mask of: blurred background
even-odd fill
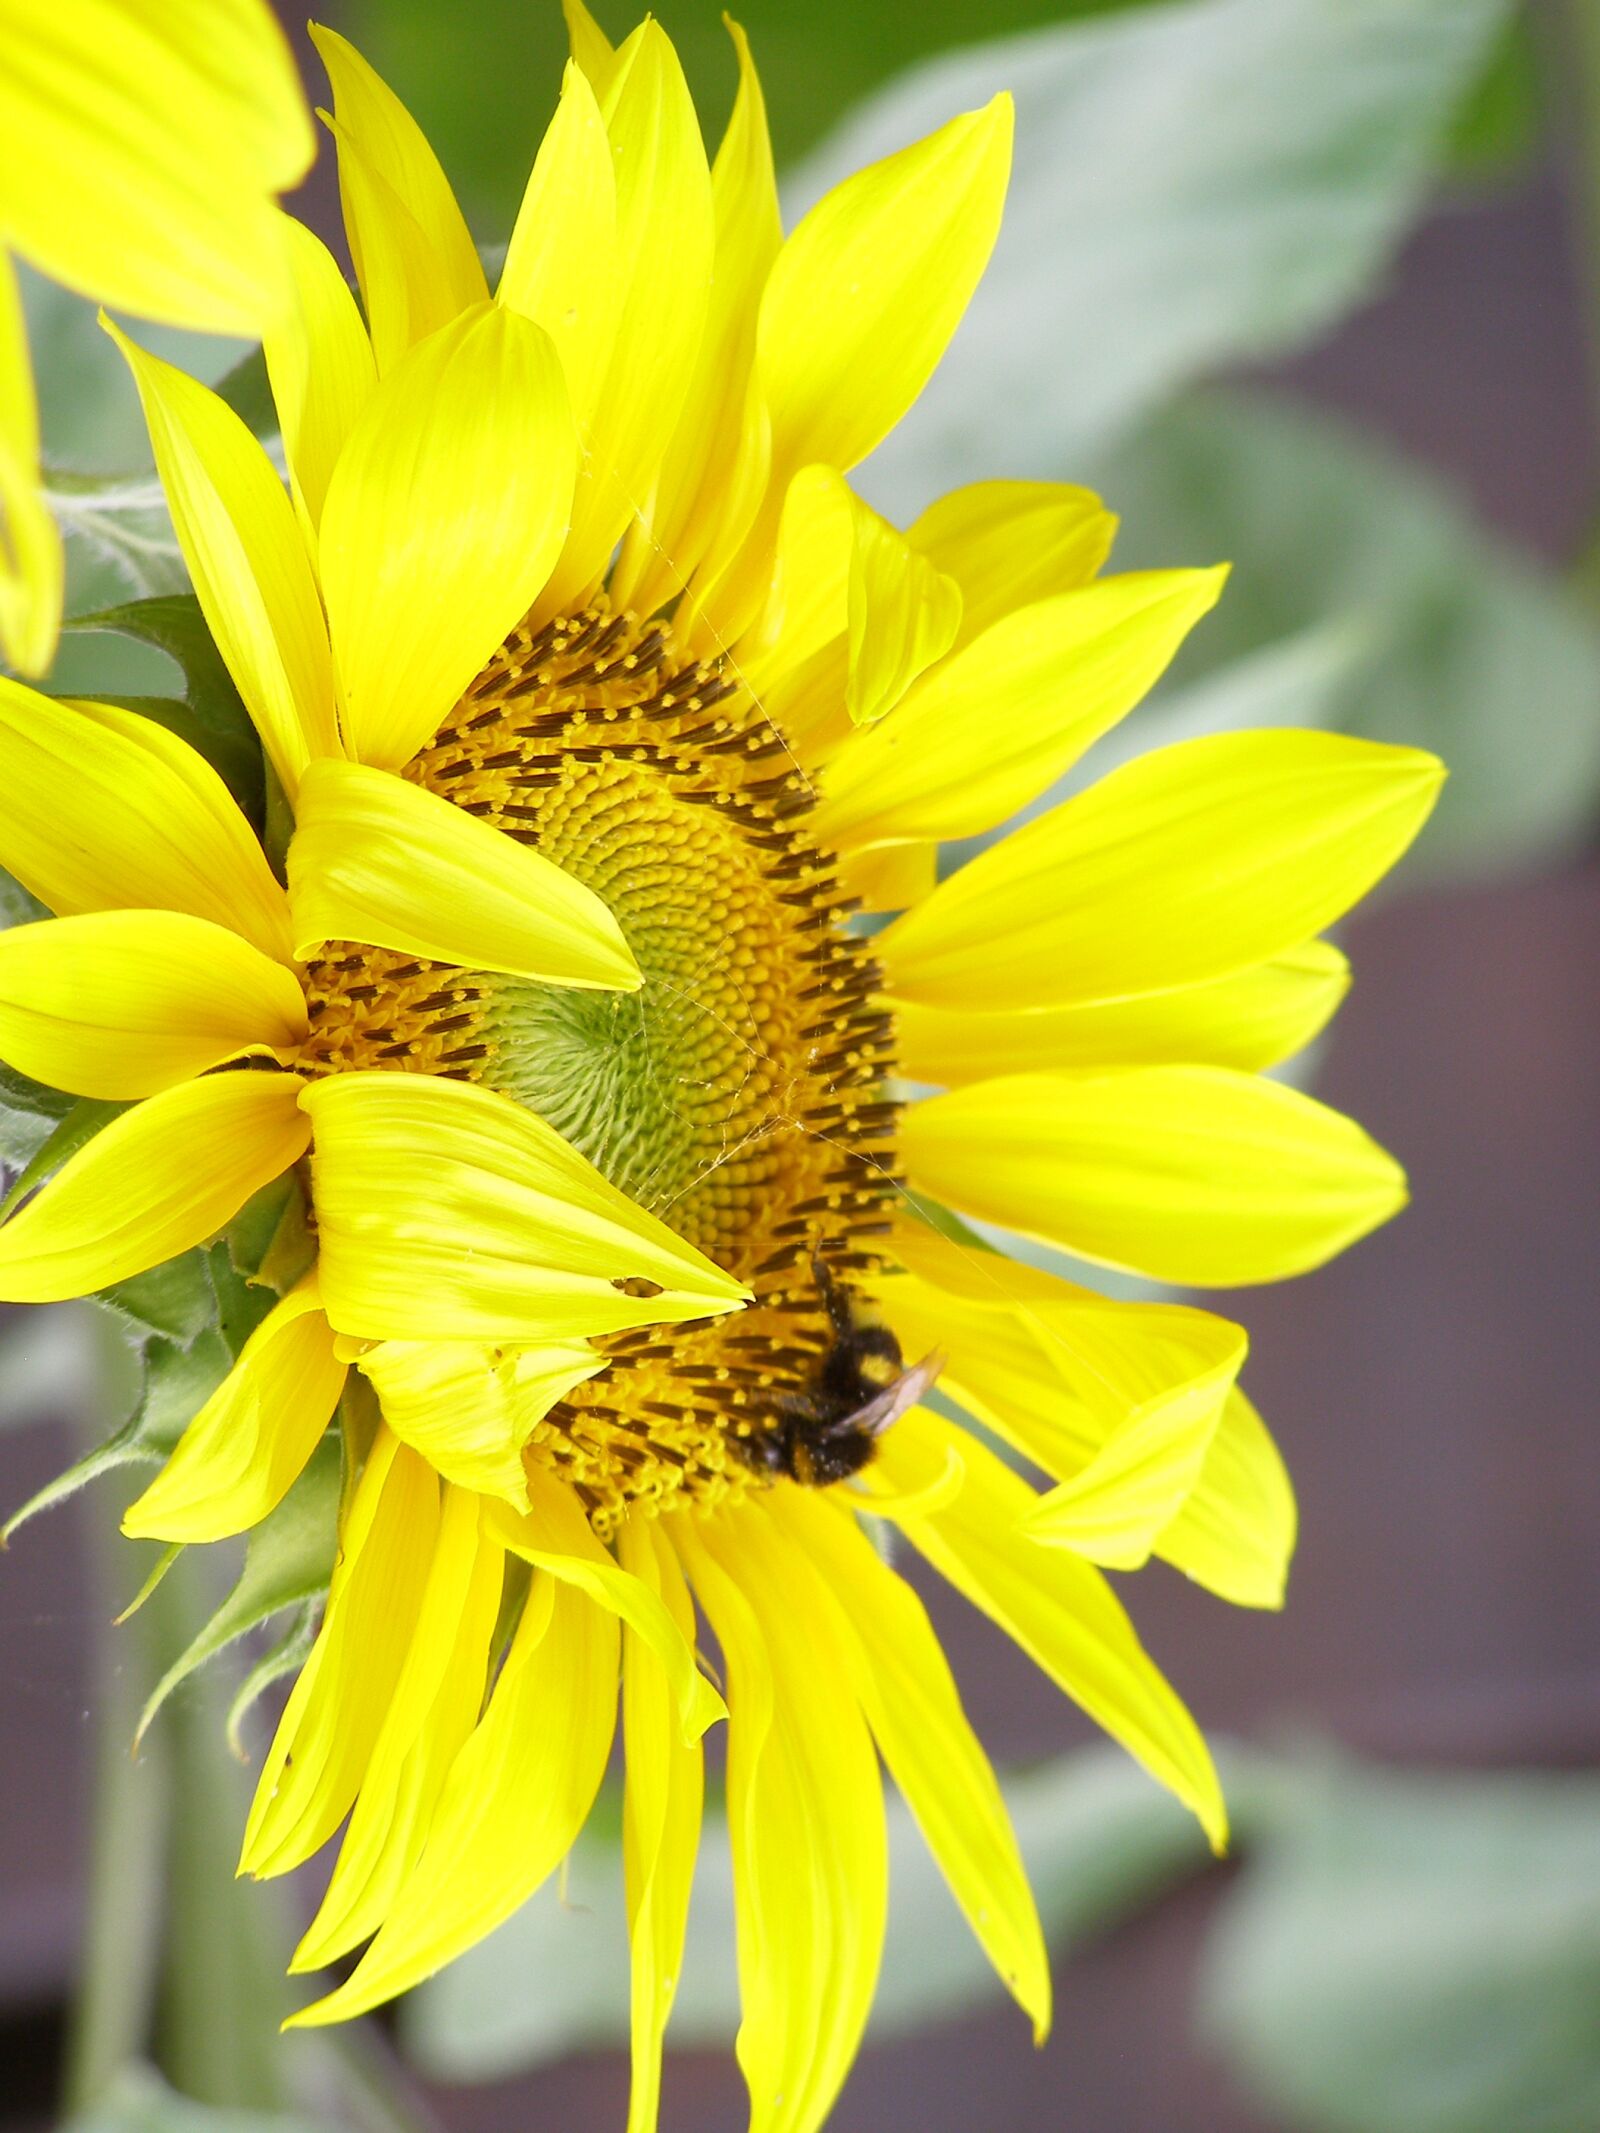
[[[1407,1162],[1414,1208],[1326,1272],[1217,1303],[1252,1329],[1247,1385],[1277,1431],[1299,1489],[1303,1540],[1282,1617],[1230,1611],[1156,1564],[1128,1592],[1139,1628],[1219,1748],[1239,1828],[1234,1860],[1212,1868],[1182,1816],[956,1600],[928,1594],[977,1727],[1004,1771],[1058,1956],[1056,2033],[1036,2054],[911,1843],[896,1843],[891,1940],[874,2032],[831,2123],[842,2133],[1593,2133],[1600,2111],[1600,1472],[1594,1449],[1600,1025],[1600,466],[1600,0],[1522,9],[1494,0],[1186,0],[1096,8],[1050,0],[747,0],[791,216],[846,170],[1008,85],[1019,97],[1018,166],[992,275],[924,402],[860,483],[901,524],[943,487],[997,473],[1094,482],[1124,519],[1113,567],[1234,561],[1225,603],[1117,745],[1131,749],[1220,724],[1324,724],[1437,747],[1454,771],[1435,825],[1383,899],[1345,930],[1357,984],[1310,1076]],[[191,1984],[163,1983],[162,2017],[208,2036],[173,2073],[192,2104],[140,2085],[76,2125],[104,2133],[311,2133],[320,2124],[562,2133],[625,2123],[627,2078],[616,1849],[601,1833],[518,1921],[419,1994],[382,2037],[339,2046],[326,2118],[202,2109],[273,2102],[249,2072],[271,2042],[228,2027],[253,1963],[275,1971],[270,1894],[228,1886],[236,1803],[162,1841],[155,1788],[220,1732],[216,1688],[186,1683],[130,1766],[136,1630],[105,1630],[143,1573],[127,1551],[111,1593],[87,1542],[111,1512],[92,1492],[19,1530],[0,1566],[0,2129],[55,2126],[93,1862],[113,1852],[149,1862],[136,1922],[165,1888]],[[505,240],[566,48],[556,0],[331,0],[324,17],[353,38],[418,113],[487,248]],[[61,465],[118,479],[75,491],[74,600],[80,611],[176,581],[149,499],[132,390],[73,301],[30,287],[49,447]],[[700,1888],[661,2124],[670,2133],[742,2127],[725,1873]],[[50,1317],[0,1347],[0,1513],[58,1471],[98,1387],[76,1321]],[[712,140],[732,100],[734,64],[712,0],[663,0]],[[70,642],[53,687],[106,687],[104,640]],[[297,206],[338,241],[329,153]],[[218,376],[239,352],[192,342],[185,351]],[[91,1827],[96,1759],[117,1769]]]

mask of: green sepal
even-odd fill
[[[307,1198],[298,1176],[291,1172],[287,1181],[290,1188],[284,1200],[276,1227],[253,1272],[252,1280],[281,1296],[293,1289],[314,1264],[317,1254],[316,1239],[310,1227]]]
[[[230,1268],[252,1286],[269,1288],[281,1295],[298,1280],[316,1253],[305,1222],[305,1194],[297,1174],[292,1170],[267,1184],[250,1198],[228,1226],[223,1236]],[[297,1255],[296,1237],[305,1237],[310,1245],[304,1261],[287,1282],[280,1278],[285,1266],[294,1263]]]
[[[283,1500],[249,1535],[239,1580],[214,1614],[156,1684],[141,1713],[135,1736],[136,1745],[171,1692],[198,1668],[241,1637],[289,1607],[307,1607],[325,1592],[334,1558],[340,1479],[340,1446],[335,1436],[327,1435]]]
[[[120,1627],[136,1615],[154,1593],[176,1561],[185,1544],[178,1542],[170,1542],[161,1547],[151,1569],[132,1600],[114,1619],[113,1626]]]
[[[135,1275],[111,1284],[96,1293],[96,1300],[126,1322],[137,1339],[153,1334],[181,1348],[187,1348],[213,1323],[215,1300],[204,1247],[198,1247]]]
[[[144,642],[167,654],[179,667],[184,677],[183,699],[115,696],[96,700],[115,701],[154,719],[194,747],[220,774],[258,835],[264,818],[265,792],[262,751],[247,711],[213,641],[196,597],[191,593],[168,593],[119,605],[71,619],[63,627],[73,633],[112,632]]]
[[[227,1743],[242,1761],[248,1753],[243,1731],[245,1722],[258,1701],[276,1682],[299,1670],[312,1651],[322,1616],[326,1593],[321,1589],[301,1606],[286,1635],[257,1661],[241,1682],[229,1707],[226,1723]]]

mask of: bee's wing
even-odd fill
[[[876,1436],[882,1433],[921,1399],[934,1383],[945,1365],[946,1357],[942,1351],[934,1350],[913,1366],[903,1372],[888,1386],[830,1430],[829,1434],[862,1433]]]

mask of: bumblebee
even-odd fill
[[[874,1455],[878,1437],[929,1390],[943,1366],[944,1356],[936,1350],[907,1370],[896,1336],[883,1324],[856,1324],[847,1293],[818,1257],[811,1267],[830,1324],[830,1339],[807,1385],[774,1394],[772,1418],[739,1442],[742,1453],[751,1465],[809,1486],[825,1487],[859,1472]]]

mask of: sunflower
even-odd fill
[[[42,674],[53,657],[62,605],[63,561],[60,538],[40,489],[38,417],[20,296],[9,255],[12,251],[72,290],[148,319],[208,331],[256,337],[291,298],[273,195],[297,184],[311,164],[311,123],[286,42],[265,0],[50,0],[0,0],[0,133],[7,145],[0,171],[0,652],[20,673]]]
[[[90,1291],[208,1238],[286,1169],[304,1189],[313,1251],[125,1522],[130,1533],[189,1543],[243,1531],[279,1502],[337,1411],[348,1458],[342,1530],[320,1634],[287,1702],[247,1824],[243,1869],[277,1875],[346,1831],[297,1969],[366,1951],[303,2023],[356,2015],[430,1974],[509,1915],[562,1861],[596,1799],[622,1711],[636,2133],[652,2126],[702,1811],[702,1735],[724,1716],[743,2012],[738,2048],[760,2133],[818,2127],[860,2042],[882,1945],[886,1873],[881,1757],[994,1965],[1042,2035],[1050,2014],[1047,1954],[1002,1799],[917,1593],[868,1536],[893,1531],[987,1615],[1225,1842],[1225,1813],[1206,1745],[1103,1576],[1159,1556],[1237,1604],[1278,1605],[1293,1534],[1293,1500],[1269,1434],[1237,1384],[1245,1333],[1188,1305],[1113,1301],[994,1247],[1023,1236],[1180,1285],[1257,1283],[1312,1267],[1398,1210],[1402,1175],[1356,1126],[1261,1071],[1302,1047],[1338,1006],[1347,969],[1319,935],[1399,857],[1440,780],[1432,757],[1322,733],[1258,731],[1189,741],[1112,770],[937,880],[939,844],[994,833],[1049,791],[1144,694],[1221,590],[1217,569],[1101,576],[1115,522],[1087,492],[1053,483],[979,483],[893,528],[844,479],[921,391],[983,270],[1001,216],[1012,121],[1003,97],[846,181],[782,238],[759,85],[740,32],[738,102],[710,169],[672,45],[649,20],[616,50],[574,9],[574,54],[493,294],[442,171],[407,111],[344,40],[321,31],[360,306],[318,240],[286,224],[299,301],[266,341],[290,483],[218,398],[123,339],[198,599],[260,735],[290,826],[281,882],[210,767],[137,713],[0,692],[0,857],[57,916],[0,936],[0,1057],[59,1088],[130,1102],[0,1229],[0,1296],[39,1301]],[[720,1694],[697,1657],[704,1627],[721,1654]]]

